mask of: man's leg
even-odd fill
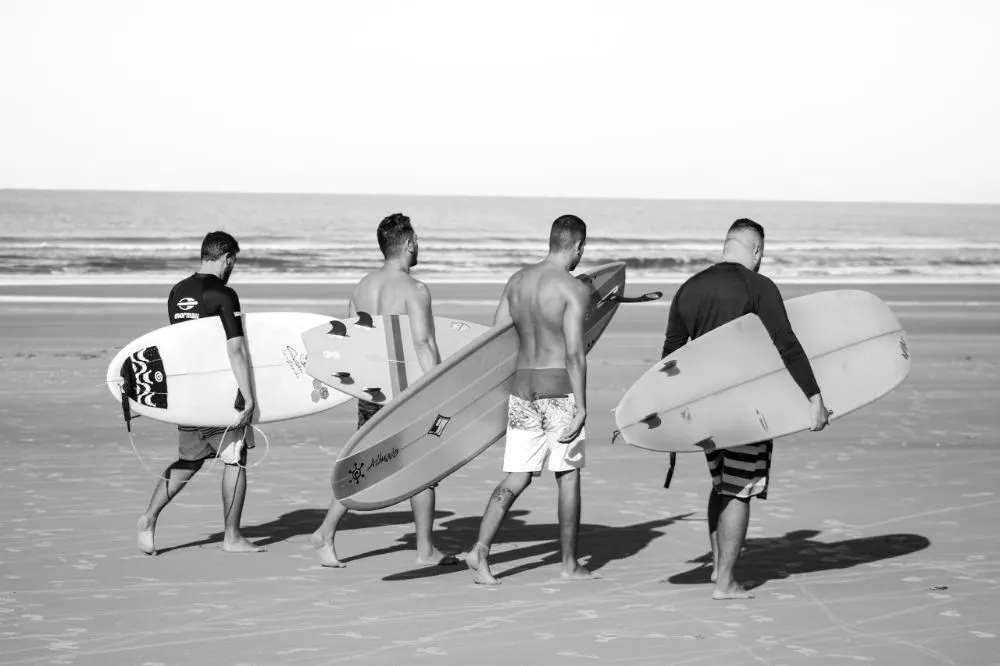
[[[493,585],[501,584],[490,572],[488,558],[490,548],[495,537],[510,508],[519,495],[530,485],[532,476],[530,472],[507,473],[505,478],[494,490],[487,504],[481,523],[477,542],[465,558],[476,584]]]
[[[717,573],[719,566],[718,527],[719,517],[723,504],[721,495],[712,488],[709,493],[707,516],[712,562],[712,571],[710,577],[711,582],[715,583],[717,579]]]
[[[560,540],[562,560],[562,566],[561,577],[574,580],[599,578],[601,577],[582,566],[577,560],[576,553],[581,511],[580,469],[574,469],[555,473],[558,487],[558,517],[560,528]]]
[[[240,522],[246,494],[246,470],[245,466],[246,454],[245,449],[239,464],[225,464],[222,479],[222,493],[225,529],[223,549],[229,552],[262,552],[266,549],[254,545],[243,536],[240,527]]]
[[[205,460],[189,461],[179,459],[166,469],[154,490],[146,511],[138,520],[137,527],[138,536],[137,540],[140,550],[149,555],[155,554],[154,535],[156,522],[160,513],[176,494],[180,492],[187,483],[202,466]]]
[[[334,542],[337,527],[349,509],[334,498],[319,528],[311,535],[311,542],[317,550],[322,566],[334,568],[342,568],[347,565],[338,559],[335,549]]]
[[[753,594],[745,590],[734,578],[734,568],[744,544],[749,522],[749,507],[750,499],[719,495],[721,505],[716,533],[718,557],[715,588],[713,592],[713,599],[738,599],[753,598]]]
[[[418,493],[410,498],[410,502],[414,517],[417,551],[417,563],[424,565],[454,565],[458,563],[457,558],[452,555],[446,555],[438,550],[434,545],[432,535],[436,496],[435,490],[433,486]]]

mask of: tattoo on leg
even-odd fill
[[[498,486],[491,495],[490,501],[497,503],[506,508],[512,504],[515,498],[514,492],[502,486]]]

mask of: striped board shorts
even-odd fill
[[[766,500],[773,442],[769,440],[762,442],[724,449],[719,449],[706,453],[706,458],[712,478],[714,491],[722,495],[746,499],[754,497]]]

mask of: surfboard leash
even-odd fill
[[[145,469],[154,477],[169,483],[174,480],[167,477],[151,468],[139,453],[134,441],[134,435],[129,427],[128,432],[129,441],[134,454]],[[264,438],[265,448],[264,455],[256,462],[252,465],[243,465],[238,462],[234,465],[243,469],[247,469],[258,466],[267,456],[269,452],[269,439],[264,431],[258,426],[250,423],[249,426],[261,434]],[[209,470],[213,469],[218,465],[219,456],[217,451]],[[224,441],[226,435],[232,426],[227,426],[222,435],[222,441]]]

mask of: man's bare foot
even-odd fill
[[[496,586],[502,583],[494,577],[490,569],[487,558],[488,551],[487,547],[480,543],[476,543],[466,556],[465,561],[472,575],[474,582],[479,585],[492,586]]]
[[[416,560],[418,565],[427,566],[455,566],[459,564],[459,559],[454,555],[447,555],[434,548],[430,556],[418,556]]]
[[[713,591],[712,596],[713,600],[751,599],[756,595],[745,589],[737,583],[733,582],[730,586],[723,588],[717,586]]]
[[[221,547],[224,551],[232,553],[248,553],[265,552],[266,548],[255,545],[242,536],[230,539],[225,539]]]
[[[600,573],[592,572],[577,562],[575,562],[569,567],[564,567],[560,575],[561,578],[567,580],[592,580],[601,578]]]
[[[345,568],[346,564],[338,559],[333,543],[332,538],[327,539],[318,532],[312,534],[310,538],[311,544],[315,547],[322,566],[332,568]]]
[[[155,555],[156,551],[154,541],[155,521],[148,519],[144,514],[138,519],[137,526],[137,541],[139,549],[147,555]]]

